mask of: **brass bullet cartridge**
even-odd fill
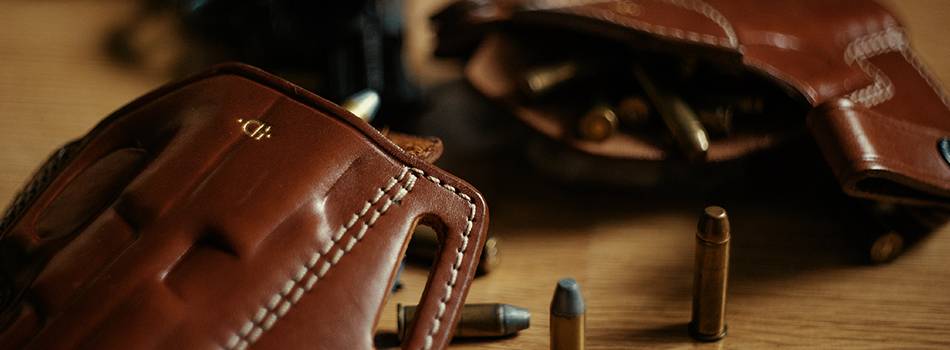
[[[499,264],[498,251],[498,240],[493,236],[491,236],[486,239],[477,268],[477,274],[486,274],[491,272]]]
[[[429,227],[420,225],[416,229],[412,236],[406,252],[406,258],[418,263],[431,264],[437,253],[439,248],[438,236],[435,231]],[[491,236],[487,238],[482,251],[477,270],[477,274],[486,274],[490,272],[499,265],[499,243],[497,237]]]
[[[690,334],[697,340],[706,341],[715,341],[725,337],[727,329],[725,316],[726,306],[726,298],[730,250],[730,227],[727,213],[723,208],[716,206],[710,206],[705,209],[703,215],[699,221],[696,237],[694,279],[692,310],[692,319],[689,325]]]
[[[361,119],[367,122],[371,122],[379,108],[380,104],[380,97],[376,91],[370,89],[366,89],[352,95],[340,105],[342,107]]]
[[[461,314],[461,318],[455,330],[454,336],[464,338],[489,337],[500,337],[512,335],[530,327],[530,312],[522,308],[506,304],[496,303],[492,304],[464,304]],[[409,326],[414,318],[417,307],[397,304],[397,327],[400,339],[404,339]]]
[[[578,134],[583,139],[597,142],[602,141],[610,137],[617,130],[618,124],[618,120],[616,112],[610,106],[605,103],[598,103],[581,117],[578,122]]]
[[[618,118],[622,124],[633,127],[647,124],[650,120],[650,107],[646,100],[641,96],[629,96],[621,99],[617,104],[616,111]]]
[[[543,96],[570,82],[578,77],[581,72],[581,67],[579,63],[574,61],[565,61],[554,64],[536,67],[525,72],[520,87],[523,93],[530,98],[535,98]]]
[[[706,131],[693,110],[681,97],[662,89],[655,85],[646,72],[641,66],[634,66],[634,74],[641,87],[654,106],[666,125],[674,139],[689,160],[701,160],[705,159],[709,146],[708,137]]]
[[[865,203],[865,212],[857,214],[856,218],[860,221],[858,231],[862,231],[861,236],[864,241],[863,248],[871,263],[877,264],[888,263],[894,260],[926,237],[942,227],[950,220],[950,211],[942,208],[912,206],[881,202]]]
[[[550,350],[583,350],[585,346],[586,308],[578,285],[574,279],[566,278],[558,281],[551,304],[550,313]]]
[[[909,225],[914,221],[901,206],[890,203],[883,203],[879,202],[863,204],[863,210],[858,212],[856,218],[859,222],[857,227],[862,244],[858,246],[867,259],[874,264],[881,264],[891,262],[902,254],[908,242],[908,238],[913,238],[917,228]]]
[[[849,230],[857,244],[855,244],[856,251],[869,263],[876,264],[884,264],[894,261],[906,251],[917,244],[924,238],[945,225],[950,219],[950,213],[946,209],[911,206],[886,202],[859,202],[847,216],[851,222],[848,224]]]
[[[872,263],[878,264],[890,262],[897,258],[903,251],[905,243],[905,240],[903,235],[895,231],[889,231],[873,238],[869,250],[869,257]]]

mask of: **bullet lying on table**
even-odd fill
[[[571,278],[566,278],[558,281],[552,300],[550,310],[550,350],[581,350],[585,348],[586,307],[577,282]]]
[[[530,312],[522,308],[506,304],[496,303],[492,304],[467,304],[463,306],[460,320],[454,333],[455,337],[468,338],[491,337],[500,337],[513,335],[530,327]],[[405,306],[397,304],[397,326],[400,339],[403,339],[416,313],[417,306]]]
[[[693,298],[692,309],[692,319],[689,325],[690,334],[697,340],[706,341],[715,341],[724,337],[727,331],[725,318],[726,306],[726,298],[730,251],[730,229],[729,220],[726,212],[723,208],[716,206],[710,206],[705,209],[703,215],[699,221],[696,237]]]
[[[421,263],[430,264],[434,259],[439,248],[438,236],[434,230],[427,226],[420,225],[416,228],[406,252],[406,258]],[[489,273],[498,266],[499,261],[498,254],[499,254],[498,241],[496,237],[492,236],[487,238],[482,251],[477,269],[477,273],[481,275]]]

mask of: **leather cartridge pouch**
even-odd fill
[[[435,228],[443,242],[420,302],[419,315],[402,347],[408,349],[440,349],[446,346],[473,277],[487,226],[487,211],[481,195],[469,185],[424,161],[439,156],[439,142],[393,134],[412,154],[402,150],[363,121],[335,105],[275,77],[248,66],[226,65],[148,94],[111,115],[80,140],[58,151],[14,202],[0,226],[0,348],[59,349],[183,348],[188,349],[372,349],[374,330],[414,226],[421,222]]]
[[[798,134],[810,132],[846,193],[852,196],[906,205],[947,207],[950,199],[950,159],[937,150],[941,138],[950,136],[950,111],[944,92],[911,49],[902,26],[887,9],[872,1],[780,0],[623,0],[515,1],[458,1],[432,18],[440,36],[436,55],[466,58],[465,75],[478,91],[510,108],[527,125],[554,140],[587,154],[645,165],[675,163],[681,158],[661,124],[626,127],[621,117],[619,131],[603,140],[592,141],[576,136],[576,120],[597,96],[613,104],[625,94],[641,94],[630,68],[638,64],[660,85],[682,96],[700,115],[724,107],[751,113],[730,115],[731,130],[718,137],[710,126],[709,148],[702,165],[724,163],[777,147]],[[566,60],[573,60],[571,74],[587,73],[588,83],[577,83],[572,91],[546,99],[529,99],[520,90],[530,70]],[[582,101],[579,108],[562,101]],[[760,102],[743,105],[742,98]],[[556,76],[564,70],[551,70],[549,75]]]

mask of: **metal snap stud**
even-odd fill
[[[938,150],[945,161],[950,166],[950,138],[945,137],[938,140]]]

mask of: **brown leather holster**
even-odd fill
[[[939,139],[950,135],[950,111],[946,94],[911,49],[903,27],[890,12],[875,2],[860,0],[792,0],[772,1],[744,0],[565,0],[507,1],[459,1],[432,18],[439,33],[438,55],[467,58],[466,75],[477,90],[504,104],[531,127],[582,152],[617,159],[644,161],[667,161],[676,158],[664,145],[653,142],[653,135],[625,134],[598,143],[572,138],[553,111],[518,99],[515,78],[522,72],[526,47],[538,40],[553,50],[571,50],[567,38],[542,39],[555,33],[574,33],[624,46],[645,57],[653,55],[688,58],[762,80],[784,94],[789,111],[802,111],[788,116],[772,116],[788,125],[806,125],[845,192],[852,196],[908,205],[949,207],[950,203],[950,166],[938,149]],[[738,159],[781,144],[790,128],[783,127],[711,141],[707,162],[714,163]],[[526,29],[548,35],[536,35],[528,40],[518,38]]]
[[[393,139],[413,151],[408,154],[363,121],[339,107],[282,80],[246,65],[225,65],[150,93],[109,116],[86,136],[57,152],[15,201],[0,225],[0,348],[71,349],[185,348],[190,349],[372,349],[374,331],[412,230],[420,222],[438,230],[442,247],[426,284],[416,319],[402,347],[408,349],[442,349],[448,343],[477,265],[488,221],[483,197],[469,185],[424,161],[439,156],[440,143],[396,134]]]

